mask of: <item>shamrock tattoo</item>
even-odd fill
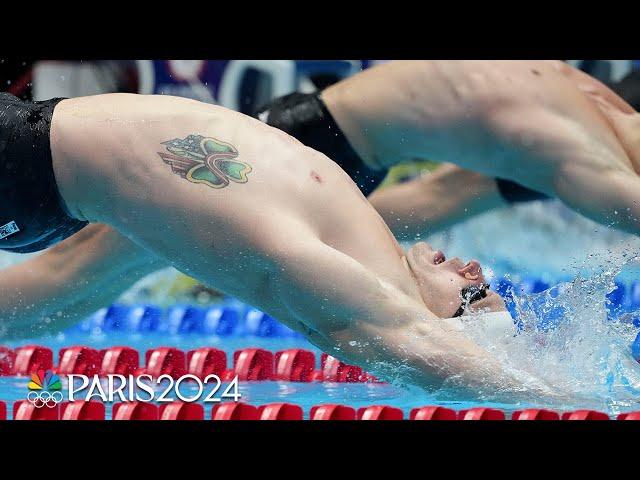
[[[229,185],[231,181],[238,183],[244,183],[248,181],[247,174],[252,171],[252,167],[245,162],[238,160],[238,150],[230,144],[213,138],[200,135],[190,135],[183,139],[178,139],[162,142],[169,153],[158,152],[163,161],[171,166],[173,172],[194,183],[203,183],[214,188],[223,188]]]

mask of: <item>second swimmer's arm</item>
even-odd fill
[[[410,181],[377,190],[367,198],[382,217],[399,240],[412,240],[448,228],[465,219],[508,204],[500,193],[496,180],[461,168],[447,163],[430,173]]]
[[[0,278],[0,339],[28,338],[58,332],[80,320],[100,308],[111,303],[137,280],[166,265],[151,254],[106,225],[93,224],[36,257],[4,269]]]

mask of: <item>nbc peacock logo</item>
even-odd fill
[[[59,377],[50,370],[45,371],[39,371],[31,375],[31,379],[28,384],[29,393],[27,395],[27,400],[33,404],[37,408],[41,408],[45,406],[50,407],[54,407],[63,400],[62,385]]]

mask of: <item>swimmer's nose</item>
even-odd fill
[[[476,260],[471,260],[463,267],[458,270],[458,274],[464,277],[465,279],[475,281],[479,280],[484,282],[484,278],[482,274],[482,269],[480,263]]]

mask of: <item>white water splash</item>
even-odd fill
[[[614,278],[620,271],[620,267],[588,278],[577,277],[574,281],[559,284],[543,292],[535,294],[521,294],[511,292],[516,303],[518,334],[514,336],[505,334],[503,338],[497,338],[470,322],[465,322],[465,333],[496,357],[507,369],[526,375],[533,386],[537,382],[549,386],[554,393],[561,395],[554,406],[546,398],[540,406],[565,409],[572,408],[594,408],[614,413],[640,408],[640,365],[632,356],[630,346],[639,331],[628,319],[640,313],[631,312],[621,319],[615,321],[607,319],[606,295],[615,288]]]
[[[634,261],[640,251],[640,238],[601,226],[571,211],[557,201],[529,203],[490,212],[462,223],[444,232],[429,236],[426,240],[437,248],[443,249],[449,257],[476,258],[500,275],[511,272],[511,280],[516,282],[526,277],[540,278],[555,284],[559,278],[574,278],[539,294],[512,292],[516,305],[519,334],[498,339],[472,323],[467,323],[466,333],[494,355],[505,367],[534,383],[545,384],[564,397],[554,406],[559,409],[594,408],[614,413],[640,408],[640,365],[632,358],[630,346],[639,331],[627,320],[640,317],[640,311],[628,313],[621,321],[613,322],[607,319],[606,295],[615,288],[614,278],[627,284],[638,280],[640,262]],[[554,407],[547,398],[536,403],[541,407]]]

